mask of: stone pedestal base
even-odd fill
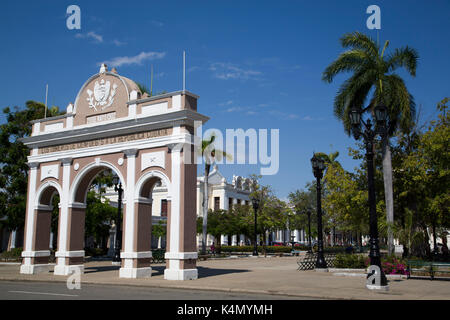
[[[23,251],[22,254],[23,260],[22,264],[20,268],[20,274],[31,274],[46,273],[51,270],[52,266],[49,262],[50,250],[39,250],[37,251]]]
[[[50,272],[53,266],[52,264],[41,264],[27,265],[23,264],[20,268],[20,273],[23,274],[33,274],[46,273]]]
[[[193,280],[198,279],[198,270],[196,269],[185,269],[181,270],[165,269],[164,274],[164,279],[169,280]]]
[[[198,278],[198,271],[196,267],[196,261],[198,257],[197,252],[165,252],[166,268],[164,272],[164,279],[169,280],[193,280]]]
[[[67,276],[79,271],[81,274],[84,273],[84,250],[79,250],[75,251],[58,251],[54,254],[57,259],[57,264],[54,269],[54,275],[60,275]]]
[[[150,265],[152,256],[152,251],[143,251],[141,252],[121,252],[120,257],[121,255],[122,261],[122,266],[119,271],[119,277],[124,278],[147,278],[151,277],[152,269]]]
[[[328,268],[315,268],[314,270],[317,272],[328,272],[329,271]]]

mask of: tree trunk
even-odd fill
[[[386,217],[388,229],[387,233],[388,233],[387,239],[388,249],[388,254],[390,255],[394,254],[394,242],[392,226],[394,222],[394,212],[393,191],[392,168],[391,152],[388,139],[384,139],[383,144],[383,171],[384,189],[385,197],[386,213]]]
[[[208,184],[209,166],[207,163],[205,166],[204,191],[203,194],[203,213],[202,244],[202,255],[206,255],[207,230],[207,224],[208,204],[208,197],[209,199],[208,190]]]

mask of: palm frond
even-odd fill
[[[356,48],[363,50],[370,54],[371,57],[374,58],[378,57],[379,53],[379,49],[377,45],[373,39],[362,33],[358,32],[354,32],[352,33],[348,33],[343,36],[340,40],[341,41],[341,45],[345,48],[349,47]]]
[[[404,67],[408,72],[411,76],[415,76],[418,63],[419,56],[417,50],[416,50],[407,46],[406,47],[394,50],[394,53],[388,55],[386,59],[386,65],[387,69],[386,72],[391,72],[400,67]]]
[[[322,80],[331,83],[334,77],[338,74],[342,72],[346,72],[353,71],[357,72],[361,70],[364,66],[372,62],[371,58],[365,51],[358,49],[347,51],[339,55],[339,57],[326,68],[322,75]]]
[[[385,83],[385,89],[383,93],[383,98],[388,110],[390,123],[389,134],[392,135],[396,128],[403,130],[407,130],[415,120],[416,112],[416,105],[413,97],[409,92],[402,78],[396,74],[391,74],[383,78],[383,82]]]
[[[340,88],[334,102],[334,113],[337,118],[343,121],[345,130],[349,135],[351,130],[350,120],[348,114],[351,108],[364,109],[365,102],[370,91],[373,86],[374,80],[377,76],[376,70],[365,70],[355,74],[344,82]]]

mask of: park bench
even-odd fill
[[[301,256],[297,263],[299,267],[298,266],[298,270],[313,270],[315,267],[317,259],[317,253],[313,253],[307,252],[305,255]],[[334,267],[335,255],[334,253],[324,253],[324,258],[327,264],[327,268]]]
[[[407,277],[408,279],[415,273],[428,273],[432,281],[435,277],[435,273],[450,273],[450,263],[440,262],[432,262],[413,260],[408,260],[407,265],[407,269],[408,273]]]
[[[165,250],[163,249],[154,249],[156,250],[152,250],[152,263],[164,263],[165,261]]]

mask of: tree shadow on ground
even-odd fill
[[[198,271],[198,278],[202,278],[211,277],[227,274],[237,273],[250,272],[250,270],[242,269],[223,269],[213,268],[197,267]],[[164,274],[165,266],[152,266],[152,270],[157,272],[152,274],[154,276],[162,275]]]
[[[84,269],[84,273],[86,274],[91,273],[102,272],[119,270],[120,268],[120,266],[116,266],[113,265],[109,266],[104,266],[86,267]]]
[[[435,276],[433,280],[431,280],[430,276],[413,276],[408,279],[409,280],[421,280],[436,281],[450,281],[450,277],[437,277]]]

